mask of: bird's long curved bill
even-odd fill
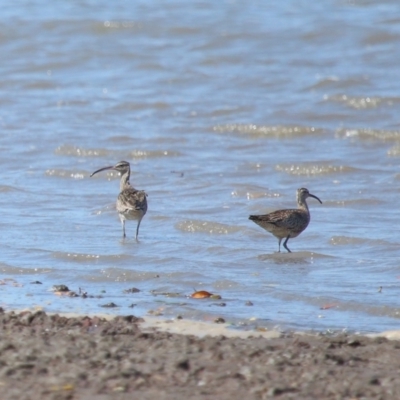
[[[99,172],[106,170],[112,169],[115,167],[113,166],[106,166],[108,167],[104,167],[97,170],[90,175],[90,177],[91,177]]]
[[[317,199],[322,205],[322,201],[316,196],[310,193],[309,192],[309,196],[314,198]]]

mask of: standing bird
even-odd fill
[[[147,195],[144,191],[138,190],[132,187],[129,181],[130,175],[130,164],[126,161],[120,161],[114,166],[104,167],[92,173],[90,176],[91,177],[97,173],[106,170],[114,170],[120,172],[121,176],[120,185],[120,192],[117,199],[116,206],[123,229],[123,237],[126,238],[125,227],[125,220],[137,220],[138,222],[136,230],[136,240],[138,240],[139,228],[142,219],[147,211]]]
[[[292,251],[287,247],[287,243],[290,238],[295,238],[306,229],[310,221],[310,212],[306,200],[308,197],[312,197],[318,200],[322,205],[322,201],[316,196],[312,194],[305,188],[301,188],[297,190],[297,197],[298,209],[289,209],[279,210],[263,215],[250,215],[248,218],[269,232],[279,239],[279,253],[282,239],[286,238],[283,245],[288,252]]]

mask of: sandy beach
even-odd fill
[[[102,399],[265,399],[269,398],[292,399],[400,399],[400,382],[398,375],[400,364],[400,342],[380,336],[370,337],[351,335],[340,335],[331,337],[306,334],[282,334],[278,332],[242,332],[231,331],[222,325],[179,320],[169,321],[151,318],[145,320],[131,316],[121,316],[115,318],[49,315],[42,311],[6,312],[2,310],[0,315],[1,333],[0,370],[1,399]]]

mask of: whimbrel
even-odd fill
[[[114,170],[120,172],[121,176],[120,185],[120,192],[117,199],[116,206],[123,229],[123,237],[126,238],[125,227],[125,220],[138,220],[136,231],[136,240],[138,239],[139,229],[141,221],[147,211],[147,195],[144,191],[138,190],[132,187],[129,181],[130,175],[130,164],[126,161],[121,161],[113,166],[104,167],[94,172],[90,175],[91,177],[97,173],[106,170]]]
[[[279,210],[263,215],[250,215],[248,218],[269,232],[279,239],[279,253],[282,239],[286,238],[283,245],[288,252],[291,252],[287,245],[289,239],[297,237],[302,232],[306,229],[310,221],[310,212],[306,200],[308,197],[312,197],[318,200],[322,205],[322,201],[316,196],[312,194],[305,188],[301,188],[297,190],[297,197],[298,209],[287,209]]]

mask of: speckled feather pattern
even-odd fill
[[[301,232],[307,228],[310,220],[310,216],[308,211],[301,209],[286,209],[284,210],[280,210],[264,215],[251,215],[250,218],[255,223],[279,238],[283,238],[289,235],[293,238],[298,236]]]
[[[146,214],[147,210],[147,195],[144,191],[135,189],[128,182],[124,188],[119,194],[117,199],[116,206],[118,213],[126,219],[131,220],[137,220],[142,218]]]

